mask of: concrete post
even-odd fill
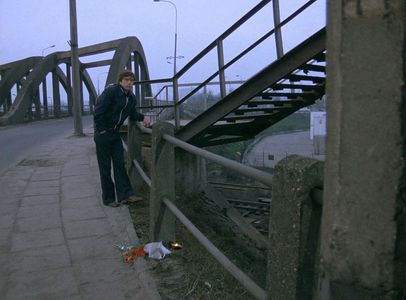
[[[311,300],[316,290],[319,266],[319,238],[321,215],[321,206],[314,201],[311,196],[312,190],[323,186],[323,162],[308,158],[293,155],[281,160],[275,168],[270,213],[268,265],[267,271],[268,293],[271,299]]]
[[[406,171],[405,167],[406,131],[405,119],[406,111],[406,55],[405,25],[406,21],[406,2],[402,0],[381,1],[359,0],[330,0],[328,4],[327,51],[327,81],[328,119],[327,158],[325,166],[325,182],[322,218],[322,266],[320,299],[406,299]]]
[[[162,137],[165,134],[174,136],[174,126],[165,122],[158,122],[153,125],[152,132],[152,161],[151,180],[152,182],[150,198],[150,237],[155,241],[161,240],[168,241],[173,240],[175,231],[175,218],[162,201],[165,197],[175,203],[175,163],[174,146],[166,142]]]
[[[176,161],[177,171],[176,169],[177,186],[181,189],[183,193],[188,194],[195,194],[201,191],[205,187],[207,183],[206,166],[206,161],[202,158],[192,154],[179,149],[180,150],[176,150]]]

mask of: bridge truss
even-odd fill
[[[16,124],[27,121],[66,116],[72,115],[73,100],[72,95],[72,76],[71,55],[70,51],[52,53],[44,57],[36,56],[0,65],[0,125]],[[109,66],[106,85],[115,82],[120,71],[124,69],[132,70],[136,76],[136,80],[149,80],[149,74],[144,51],[140,42],[135,36],[124,38],[84,47],[79,49],[79,60],[90,58],[91,62],[80,62],[81,99],[80,100],[82,113],[92,113],[98,92],[88,70],[97,67]],[[99,53],[114,52],[112,59],[98,59]],[[141,93],[146,96],[151,94],[150,87],[138,88],[137,94]],[[61,88],[65,93],[67,99],[61,99]],[[84,89],[89,94],[85,101]]]

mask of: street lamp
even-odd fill
[[[44,51],[50,48],[52,48],[56,46],[57,45],[52,45],[47,47],[43,49],[42,50],[42,56],[44,56]]]
[[[176,5],[172,2],[168,0],[154,0],[154,2],[165,2],[170,4],[174,7],[175,11],[175,32],[174,49],[174,56],[172,57],[167,57],[167,59],[169,59],[173,58],[174,60],[174,65],[173,72],[175,77],[177,71],[176,70],[177,55],[177,9]]]

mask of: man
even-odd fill
[[[125,168],[122,142],[119,132],[120,127],[128,116],[133,121],[142,121],[145,127],[149,127],[150,121],[148,117],[136,111],[136,96],[132,93],[132,88],[135,76],[131,71],[126,70],[119,74],[118,84],[112,84],[107,87],[100,96],[95,106],[94,113],[95,134],[94,138],[100,174],[102,191],[103,204],[112,207],[116,207],[123,203],[132,202],[139,200],[134,194]],[[114,184],[111,177],[111,162],[113,162],[114,180]]]

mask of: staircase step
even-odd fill
[[[326,68],[325,63],[325,43],[326,35],[324,29],[315,34],[310,38],[290,51],[288,55],[283,56],[276,62],[271,63],[253,76],[246,82],[191,121],[183,128],[176,133],[178,137],[197,146],[212,146],[250,139],[254,137],[265,129],[277,123],[301,108],[311,105],[324,94],[326,78],[325,74]]]
[[[280,108],[278,109],[273,109],[271,112],[262,114],[254,114],[238,116],[239,115],[228,115],[221,119],[224,121],[229,122],[243,121],[246,121],[251,119],[264,118],[270,117],[276,113],[283,109],[289,109],[287,108]]]
[[[313,85],[297,84],[291,83],[293,84],[280,83],[279,84],[275,84],[271,86],[271,89],[274,90],[293,89],[300,89],[304,91],[313,91],[311,90],[318,91],[318,92],[325,88],[323,86],[319,84]]]
[[[326,69],[325,66],[319,65],[309,64],[305,64],[299,67],[299,69],[306,71],[310,71],[321,72],[326,73]]]
[[[284,78],[288,79],[292,81],[311,81],[317,83],[324,83],[325,81],[325,77],[313,76],[304,75],[292,74],[288,74],[290,75],[286,75]]]
[[[326,53],[324,52],[322,52],[318,54],[313,57],[313,59],[319,62],[325,62],[326,60]]]
[[[252,100],[246,103],[248,107],[256,107],[259,105],[265,105],[284,106],[299,106],[304,104],[306,102],[303,100]]]
[[[260,96],[264,99],[272,99],[276,97],[286,97],[289,99],[303,99],[314,98],[319,95],[317,94],[319,93],[311,92],[304,92],[300,93],[292,92],[264,92],[266,93],[261,93]]]
[[[240,116],[245,114],[248,113],[260,112],[267,113],[271,113],[275,111],[279,111],[283,109],[290,109],[292,108],[291,104],[290,106],[287,106],[283,105],[285,106],[269,107],[258,107],[252,108],[254,107],[240,108],[238,109],[233,112],[236,116]]]

